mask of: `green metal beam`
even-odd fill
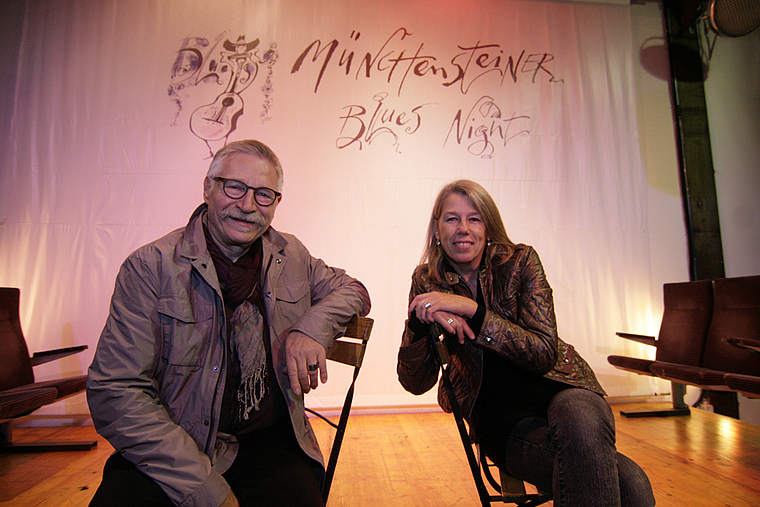
[[[665,16],[668,43],[681,175],[682,192],[690,259],[690,275],[692,280],[719,278],[725,277],[719,217],[704,89],[704,77],[698,37],[693,23],[689,26],[683,26],[682,2],[678,0],[664,0]]]

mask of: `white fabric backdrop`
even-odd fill
[[[395,360],[405,315],[410,275],[420,256],[432,201],[440,187],[454,178],[472,178],[487,187],[499,205],[511,239],[536,246],[553,287],[560,334],[590,362],[611,395],[649,394],[660,384],[617,372],[605,362],[609,353],[647,354],[643,346],[627,344],[613,335],[618,330],[657,332],[662,283],[651,279],[646,175],[640,159],[632,72],[634,64],[629,6],[509,0],[351,2],[347,0],[196,1],[39,0],[27,2],[10,118],[4,118],[0,164],[0,285],[22,288],[22,323],[32,351],[87,342],[88,352],[36,370],[39,379],[86,371],[104,320],[119,263],[135,248],[183,225],[199,202],[210,153],[229,140],[258,137],[279,154],[285,169],[284,193],[273,226],[296,235],[318,256],[363,280],[371,293],[376,324],[356,394],[356,406],[389,406],[435,403],[434,392],[418,398],[405,393],[396,381]],[[332,382],[307,397],[312,406],[338,406],[348,372],[332,367]],[[70,412],[83,412],[82,399],[64,405]]]

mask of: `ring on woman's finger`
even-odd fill
[[[423,305],[425,309],[426,308],[428,308],[432,305],[431,304],[429,301],[425,301]]]
[[[454,320],[451,318],[450,317],[447,321],[449,325],[453,324]]]

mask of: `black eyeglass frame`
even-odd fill
[[[254,200],[261,206],[267,207],[272,205],[282,194],[268,187],[252,187],[239,180],[219,177],[213,177],[214,180],[220,183],[223,191],[228,198],[235,200],[241,199],[246,196],[249,190],[253,190]],[[227,182],[233,182],[245,188],[245,192],[237,198],[229,194],[227,186]],[[257,193],[257,191],[265,190],[274,194],[274,196],[270,202],[262,202],[258,199],[261,197],[267,197]]]

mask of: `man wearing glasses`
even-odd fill
[[[303,395],[327,380],[325,350],[355,314],[366,315],[371,304],[365,287],[357,280],[311,256],[299,239],[270,228],[282,192],[282,168],[275,154],[264,144],[250,139],[229,144],[215,154],[204,182],[204,202],[192,215],[187,226],[137,250],[124,262],[117,278],[110,312],[89,371],[87,395],[95,427],[117,450],[106,463],[102,482],[92,501],[91,506],[151,506],[322,505],[319,480],[324,472],[322,455],[304,412]]]

